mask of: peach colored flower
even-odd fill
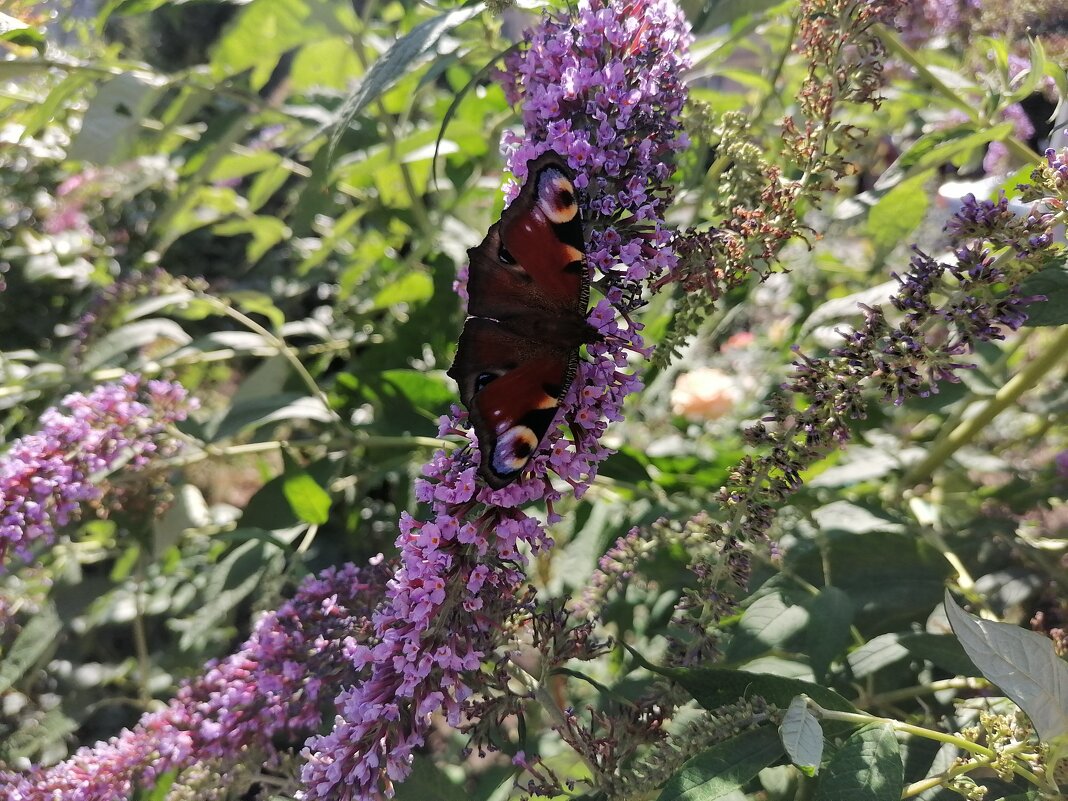
[[[671,394],[671,403],[674,413],[693,421],[705,421],[718,419],[730,412],[739,399],[739,387],[733,378],[721,370],[713,368],[699,368],[679,376]]]

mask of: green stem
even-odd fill
[[[296,351],[281,338],[228,303],[207,293],[195,292],[195,296],[207,303],[222,314],[240,323],[250,330],[258,334],[271,344],[289,364],[308,389],[311,395],[319,400],[325,409],[331,416],[334,426],[345,436],[351,432],[337,411],[332,408],[326,395],[297,356]]]
[[[1017,402],[1020,397],[1045,377],[1063,360],[1068,356],[1068,325],[1058,330],[1041,355],[1030,363],[998,390],[990,401],[974,415],[955,428],[942,442],[931,449],[923,460],[907,472],[901,483],[902,492],[926,480],[956,452],[975,438],[997,415]]]
[[[943,96],[958,110],[963,112],[970,120],[983,126],[988,126],[993,123],[978,112],[976,104],[960,96],[925,66],[910,48],[906,46],[894,32],[881,24],[878,28],[879,36],[889,52],[906,62],[937,93]],[[1040,163],[1041,157],[1024,143],[1015,137],[1006,137],[1001,141],[1015,157],[1026,163]]]

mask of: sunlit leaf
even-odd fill
[[[807,775],[814,776],[818,770],[823,755],[823,733],[819,722],[809,709],[806,698],[798,696],[791,701],[779,729],[780,738],[790,760]]]
[[[944,601],[946,614],[954,632],[967,654],[987,679],[996,685],[1029,716],[1040,738],[1047,742],[1068,735],[1068,664],[1057,656],[1048,637],[1014,625],[981,619],[967,613],[958,606],[947,590]]]

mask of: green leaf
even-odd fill
[[[1068,325],[1068,265],[1062,257],[1024,279],[1020,287],[1020,293],[1024,296],[1042,295],[1047,299],[1033,302],[1026,307],[1027,320],[1025,325],[1031,327]]]
[[[9,764],[19,760],[34,760],[34,757],[63,743],[64,738],[78,730],[78,723],[63,713],[61,706],[46,711],[42,717],[21,721],[18,729],[0,739],[0,760]]]
[[[758,772],[777,760],[783,755],[783,746],[775,730],[767,727],[763,727],[744,732],[692,758],[669,780],[658,797],[658,801],[714,801],[724,798],[739,789],[756,776]]]
[[[792,700],[779,728],[780,737],[787,754],[791,761],[808,776],[816,775],[822,758],[824,741],[822,730],[818,721],[809,709],[806,698],[798,695]]]
[[[952,567],[936,549],[910,534],[875,531],[857,533],[829,528],[821,533],[822,545],[806,540],[786,553],[785,564],[810,583],[818,584],[823,581],[825,563],[837,586],[848,594],[855,610],[854,623],[867,637],[908,626],[913,620],[925,618],[941,599],[945,580],[952,572]],[[897,526],[885,521],[886,526]]]
[[[888,725],[870,725],[862,728],[852,735],[830,760],[820,777],[816,797],[817,801],[899,801],[904,782],[904,772],[899,750],[892,727]]]
[[[46,42],[43,32],[35,28],[30,27],[20,20],[7,14],[0,13],[0,41],[20,47],[29,47],[33,48],[43,55],[46,49]]]
[[[144,77],[130,73],[123,73],[101,85],[91,101],[80,128],[70,145],[67,155],[70,159],[100,165],[112,165],[130,158],[133,154],[133,147],[140,133],[142,120],[146,117],[161,92],[162,81],[150,82]]]
[[[1013,124],[1008,122],[976,130],[976,123],[968,123],[924,134],[890,166],[876,182],[875,189],[887,189],[914,175],[947,164],[954,158],[990,142],[1003,139],[1012,135]]]
[[[429,756],[418,755],[413,759],[411,773],[404,781],[395,785],[396,794],[394,797],[395,801],[425,801],[430,798],[436,801],[470,801],[470,796],[464,788],[453,781],[433,763]]]
[[[355,118],[366,106],[389,88],[400,78],[413,70],[445,33],[482,12],[485,4],[477,3],[471,6],[452,10],[418,24],[405,36],[394,42],[389,48],[371,67],[355,90],[348,95],[329,127],[333,128],[324,159],[324,166],[328,167],[342,138]]]
[[[812,683],[793,678],[717,667],[687,669],[663,668],[649,664],[642,658],[643,666],[674,680],[687,690],[701,706],[710,711],[742,699],[759,696],[774,705],[785,708],[798,695],[805,694],[825,708],[841,711],[856,711],[851,703],[834,691]]]
[[[951,627],[967,654],[987,679],[996,685],[1028,715],[1041,739],[1048,742],[1068,734],[1068,665],[1057,656],[1048,637],[1013,625],[980,619],[967,613],[956,604],[947,589],[945,596],[945,608]]]
[[[939,635],[923,632],[914,632],[902,636],[899,641],[906,648],[912,656],[929,661],[943,670],[961,676],[978,676],[982,674],[967,655],[957,639],[950,635]]]
[[[165,801],[178,775],[178,769],[176,768],[165,772],[156,778],[150,788],[139,788],[134,796],[134,801]]]
[[[327,522],[332,501],[330,494],[305,470],[297,468],[290,468],[287,464],[287,469],[284,475],[282,487],[283,493],[292,510],[299,519],[310,524],[321,525]]]
[[[433,297],[433,282],[430,276],[422,272],[414,271],[390,283],[376,294],[373,301],[373,309],[383,309],[401,303],[413,304],[423,302]]]
[[[316,0],[271,0],[246,4],[217,42],[211,60],[212,74],[219,80],[251,69],[249,83],[253,90],[259,91],[269,80],[283,54],[308,43],[337,36],[338,21],[329,4]]]
[[[720,26],[733,24],[738,20],[749,15],[761,13],[780,4],[783,0],[712,0],[707,5],[704,16],[701,20],[701,29],[706,30],[711,30]]]
[[[221,440],[252,431],[272,423],[284,421],[315,421],[323,423],[331,422],[333,417],[321,400],[298,393],[282,393],[274,396],[244,399],[234,404],[216,426],[213,432],[213,440]]]
[[[873,674],[878,671],[907,657],[910,653],[904,646],[899,643],[899,635],[895,633],[888,633],[877,636],[849,654],[848,661],[851,670],[855,678],[863,678]]]
[[[241,527],[255,530],[272,531],[286,530],[302,525],[301,520],[285,495],[284,488],[288,475],[284,472],[264,484],[252,497],[246,505],[239,522]],[[319,487],[329,486],[336,475],[337,468],[335,464],[325,457],[300,469],[310,476]]]
[[[56,644],[56,640],[63,627],[54,609],[48,606],[28,621],[15,639],[8,651],[0,655],[0,693],[6,691],[40,660]]]
[[[740,662],[758,656],[783,645],[792,637],[806,628],[810,615],[804,607],[786,602],[780,593],[775,592],[758,599],[748,606],[742,615],[727,650],[727,659],[732,662]]]
[[[932,171],[925,171],[896,185],[888,192],[870,209],[867,221],[867,230],[876,253],[876,260],[881,262],[897,246],[906,241],[908,237],[924,219],[928,206],[928,194],[925,190],[925,186],[932,176]]]
[[[235,613],[240,603],[257,589],[262,583],[264,575],[271,569],[270,557],[279,553],[276,547],[262,540],[249,540],[236,548],[210,570],[203,592],[204,602],[190,619],[183,622],[179,646],[183,651],[201,647],[207,635],[214,633]]]
[[[806,631],[806,650],[814,675],[821,680],[825,677],[832,661],[842,654],[851,639],[850,627],[853,619],[853,604],[847,593],[836,587],[828,586],[823,588],[817,596],[806,603],[809,615]]]

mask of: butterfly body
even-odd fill
[[[480,473],[491,487],[500,488],[516,479],[539,448],[576,373],[580,346],[598,339],[597,333],[586,321],[590,282],[584,258],[582,223],[571,171],[556,153],[548,153],[528,163],[528,181],[480,245],[469,250],[468,312],[455,361],[448,372],[459,384],[461,399],[469,411],[481,453]]]

